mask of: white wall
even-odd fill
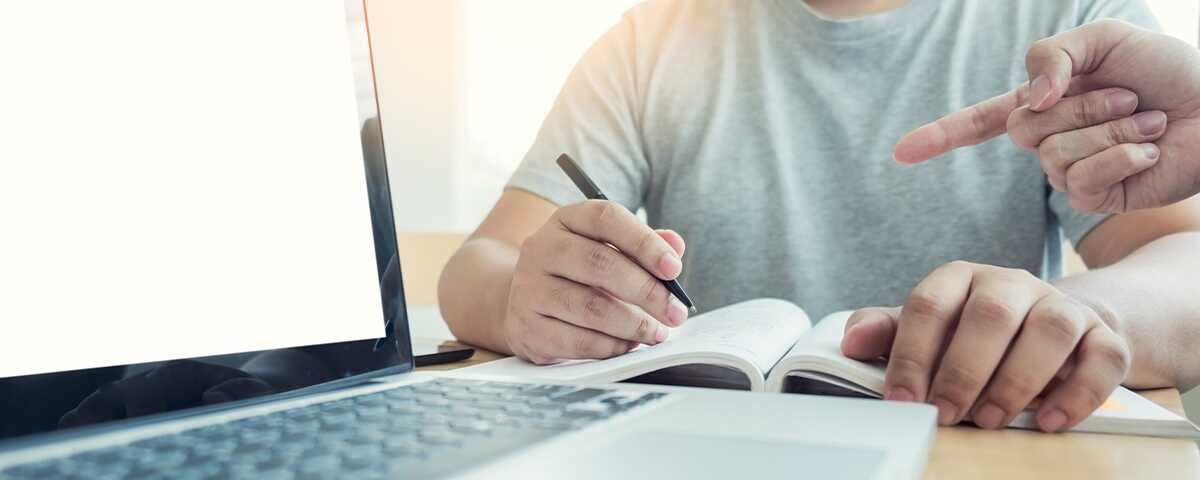
[[[565,78],[583,52],[631,6],[641,0],[502,0],[368,0],[388,155],[391,170],[398,228],[402,231],[469,231],[475,227],[498,197],[505,182],[526,151]]]
[[[1172,35],[1187,41],[1195,47],[1200,39],[1200,4],[1197,0],[1146,0],[1147,4],[1157,17],[1165,33]]]
[[[462,62],[463,55],[462,0],[368,0],[368,8],[381,108],[397,226],[401,231],[432,231],[465,230],[465,226],[454,217],[458,206],[459,173],[463,148],[463,129]]]

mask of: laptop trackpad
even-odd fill
[[[643,478],[659,480],[666,478],[715,479],[743,478],[748,475],[754,478],[809,478],[868,479],[873,477],[883,462],[885,453],[880,450],[825,446],[795,441],[740,438],[699,434],[650,431],[634,431],[599,448],[547,462],[547,478],[583,478],[628,479]]]

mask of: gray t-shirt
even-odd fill
[[[906,132],[941,115],[1004,92],[1027,80],[1023,56],[1033,41],[1106,16],[1157,29],[1155,19],[1140,0],[970,0],[960,1],[914,0],[900,9],[851,20],[825,20],[799,0],[653,0],[633,8],[586,53],[569,77],[530,150],[508,184],[562,205],[584,199],[553,162],[561,152],[572,155],[612,199],[635,211],[644,207],[649,225],[677,230],[688,242],[681,281],[702,311],[761,296],[793,300],[816,319],[835,310],[902,303],[915,284],[937,267],[955,259],[1025,269],[1048,279],[1060,275],[1062,233],[1076,243],[1105,217],[1072,211],[1062,194],[1050,190],[1034,154],[1018,149],[1005,137],[916,166],[900,166],[890,158],[894,143]]]

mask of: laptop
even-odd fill
[[[8,56],[0,112],[0,216],[6,224],[0,251],[0,319],[0,478],[654,478],[916,478],[921,474],[935,434],[935,411],[931,406],[865,400],[632,384],[568,385],[414,371],[401,269],[397,247],[394,213],[422,206],[392,204],[363,0],[155,0],[112,2],[45,0],[0,5],[0,44],[23,43]]]

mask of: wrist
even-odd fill
[[[1125,330],[1125,323],[1123,318],[1111,304],[1099,295],[1092,294],[1085,289],[1069,284],[1072,282],[1055,282],[1055,286],[1065,295],[1097,315],[1100,320],[1114,332],[1123,338],[1128,339]]]

